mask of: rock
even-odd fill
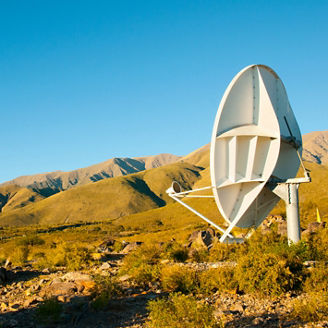
[[[4,311],[8,309],[8,304],[4,302],[1,302],[0,307],[1,311]]]
[[[101,265],[100,270],[107,270],[111,268],[111,267],[110,263],[106,262],[105,262]]]
[[[29,307],[31,305],[35,304],[39,302],[38,299],[39,298],[33,297],[31,298],[30,298],[24,301],[23,306],[24,307]]]
[[[326,223],[324,222],[318,223],[320,222],[312,222],[308,224],[307,230],[308,232],[313,233],[317,232],[317,231],[322,229],[325,228]]]
[[[257,325],[263,324],[265,321],[263,318],[259,317],[256,318],[252,320],[252,324]]]
[[[134,242],[127,244],[121,252],[121,253],[125,254],[130,253],[130,252],[135,250],[137,248],[142,245],[142,242],[137,242],[139,241],[135,242]]]
[[[128,274],[124,275],[118,278],[120,279],[117,279],[121,282],[122,282],[126,281],[130,279],[130,275],[126,275]]]
[[[209,228],[209,229],[202,231],[196,231],[191,234],[188,240],[189,240],[189,246],[199,247],[203,247],[210,248],[216,238],[216,237],[215,233],[213,229]]]
[[[69,282],[63,282],[59,283],[53,283],[45,290],[46,294],[45,295],[51,296],[68,295],[72,295],[77,291],[77,287],[75,283]]]
[[[59,295],[57,298],[57,299],[59,302],[63,302],[63,304],[66,300],[66,297],[62,295]]]
[[[102,248],[106,247],[110,247],[114,245],[115,244],[115,240],[111,238],[110,238],[106,240],[101,243],[98,247],[104,247]]]
[[[79,273],[81,272],[69,272],[62,277],[63,280],[66,280],[74,283],[76,287],[78,292],[82,292],[82,290],[85,294],[95,287],[95,283],[90,275]]]
[[[270,226],[264,225],[261,227],[261,230],[262,234],[267,234],[271,233],[271,229]]]
[[[243,313],[245,309],[245,306],[244,305],[240,303],[237,303],[233,305],[230,309],[230,311]]]
[[[91,276],[87,274],[85,274],[78,272],[68,272],[68,273],[63,276],[62,275],[62,280],[65,280],[73,282],[77,280],[81,280],[88,281],[92,280]]]
[[[304,263],[303,261],[303,265],[308,268],[313,268],[317,265],[318,261],[305,261]]]
[[[42,273],[47,274],[51,273],[50,272],[49,268],[46,268],[42,270]]]
[[[287,235],[287,222],[283,220],[284,221],[280,221],[279,220],[278,225],[277,233],[281,235]]]
[[[50,285],[58,283],[61,283],[63,281],[59,278],[58,277],[54,278],[51,282]]]

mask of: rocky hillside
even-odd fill
[[[47,197],[70,188],[87,184],[87,183],[94,182],[107,178],[122,176],[130,174],[176,162],[181,157],[170,154],[161,154],[153,156],[130,158],[113,158],[101,163],[67,172],[58,171],[33,175],[19,177],[4,183],[0,186],[4,186],[12,184],[22,187],[26,187],[43,196]]]
[[[303,158],[307,161],[314,162],[319,164],[323,164],[328,165],[328,131],[316,131],[303,135]]]
[[[177,181],[185,188],[191,188],[192,186],[199,177],[200,168],[187,163],[177,163],[160,167],[125,176],[108,179],[80,186],[58,193],[35,203],[0,214],[0,225],[53,224],[70,223],[80,221],[94,221],[120,217],[131,214],[136,213],[163,206],[172,201],[166,194],[165,191],[171,184],[173,180]]]
[[[37,193],[27,188],[22,187],[12,184],[0,187],[0,213],[7,212],[14,209],[20,208],[37,201],[44,199],[44,197]]]

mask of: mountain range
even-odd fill
[[[21,176],[7,182],[0,184],[0,186],[16,185],[20,187],[26,187],[43,196],[47,197],[62,191],[72,188],[72,187],[84,185],[91,182],[95,182],[104,179],[130,174],[176,162],[181,157],[170,154],[160,154],[154,156],[130,158],[113,158],[97,164],[67,172],[58,171],[25,176]]]
[[[56,224],[70,223],[80,221],[90,221],[117,218],[165,206],[173,201],[164,193],[174,179],[185,188],[200,187],[208,184],[210,180],[209,163],[209,145],[206,145],[184,157],[167,154],[136,158],[114,158],[102,163],[69,172],[56,172],[20,177],[0,185],[0,225]],[[322,180],[328,171],[325,165],[328,155],[326,144],[328,131],[311,133],[304,136],[304,143],[303,158],[310,162],[307,166]],[[313,181],[308,189],[314,202],[313,194],[318,182]]]

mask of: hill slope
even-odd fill
[[[14,209],[23,207],[27,205],[38,201],[43,199],[44,197],[33,191],[27,188],[23,188],[13,184],[9,185],[0,187],[0,212],[2,213],[7,212]]]
[[[308,161],[311,162],[328,165],[328,131],[316,131],[303,135],[303,158]]]
[[[56,194],[38,202],[21,208],[6,212],[0,215],[0,225],[52,224],[60,224],[69,222],[101,220],[111,218],[115,218],[163,206],[172,200],[166,195],[165,191],[171,184],[173,180],[177,181],[185,188],[191,188],[194,183],[199,177],[199,168],[187,163],[177,163],[125,176],[102,180],[94,183],[76,187]]]
[[[72,188],[72,187],[84,185],[91,182],[95,182],[106,178],[110,178],[130,174],[176,162],[181,157],[170,154],[162,154],[153,156],[132,158],[114,158],[98,164],[68,172],[57,171],[53,172],[19,177],[7,182],[3,183],[2,186],[13,184],[22,187],[26,187],[46,197],[50,196],[56,193]]]

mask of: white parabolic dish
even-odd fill
[[[215,200],[222,215],[229,224],[234,223],[239,227],[247,227],[258,226],[278,202],[280,198],[270,190],[268,183],[270,179],[285,180],[296,176],[300,163],[297,150],[301,153],[302,140],[299,128],[289,103],[286,91],[282,82],[276,73],[269,67],[262,65],[251,65],[244,69],[235,76],[226,90],[221,101],[215,121],[212,135],[210,157],[211,178]]]

